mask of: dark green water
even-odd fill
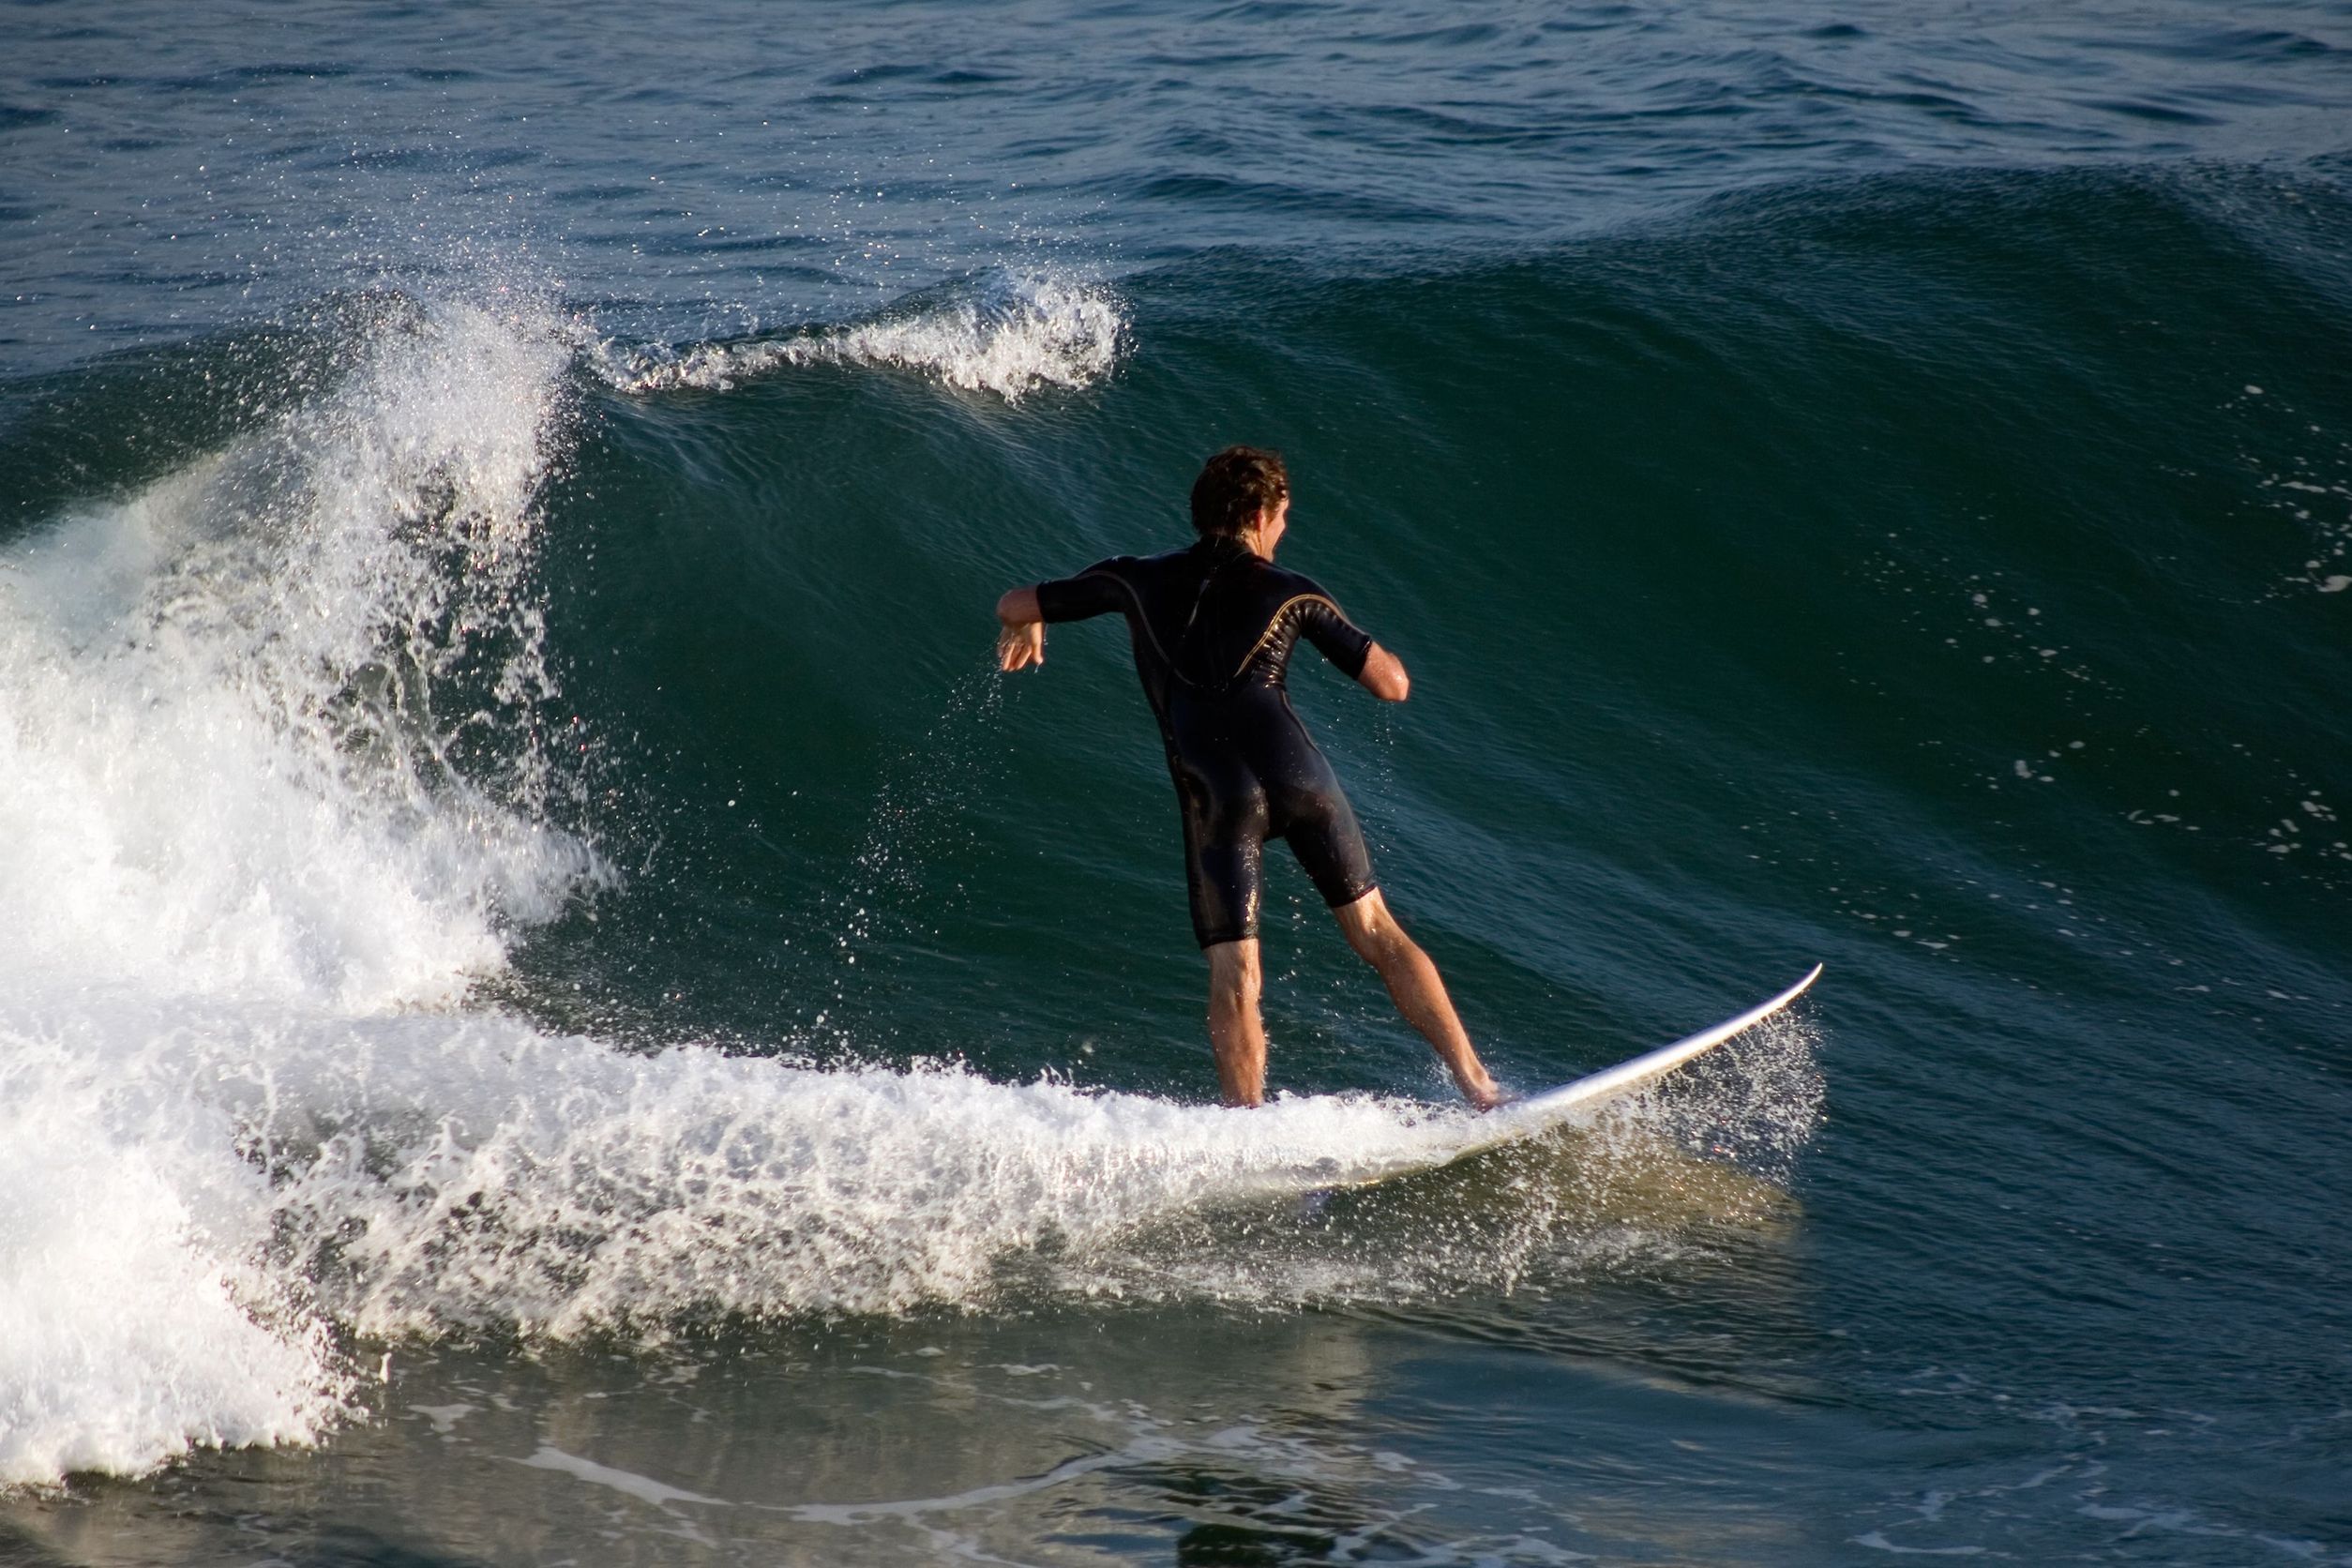
[[[1868,1561],[1896,1552],[2188,1563],[2352,1560],[2345,1169],[2352,780],[2352,201],[2342,182],[2340,7],[2224,34],[2186,11],[1944,31],[1897,12],[1757,43],[1756,22],[1585,15],[1591,38],[1304,7],[1163,22],[1086,11],[1050,66],[1029,10],[965,54],[848,16],[766,76],[711,37],[641,82],[625,35],[520,62],[497,9],[378,67],[342,67],[310,14],[235,75],[236,39],[192,29],[181,74],[118,81],[49,12],[13,95],[0,487],[0,1557],[12,1561]],[[1273,1108],[1214,1108],[1166,766],[1115,626],[1056,627],[1041,673],[996,676],[988,609],[1001,588],[1177,541],[1199,457],[1236,439],[1281,447],[1297,489],[1285,551],[1412,669],[1412,701],[1384,709],[1306,659],[1292,694],[1349,786],[1390,900],[1441,964],[1497,1076],[1541,1088],[1687,1032],[1825,964],[1802,1009],[1591,1128],[1299,1211],[1300,1175],[1465,1137],[1440,1074],[1278,853],[1267,927]],[[172,283],[109,203],[147,195],[204,259]],[[626,176],[660,128],[702,208],[646,206]],[[1289,72],[1261,142],[1217,119],[1221,92]],[[199,150],[229,170],[209,208],[173,173]],[[87,224],[56,195],[60,170],[101,195]],[[791,134],[721,149],[761,106]],[[101,152],[37,153],[83,119]],[[695,229],[768,220],[742,251]]]

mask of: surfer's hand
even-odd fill
[[[1391,652],[1376,642],[1368,648],[1364,664],[1357,678],[1360,685],[1382,701],[1400,702],[1408,700],[1410,685],[1410,678],[1401,661]]]
[[[1032,586],[1010,589],[999,600],[995,611],[1001,626],[997,642],[999,670],[1009,672],[1044,663],[1044,625],[1036,589]]]
[[[1009,672],[1044,663],[1044,626],[1042,622],[1031,622],[1020,625],[1006,624],[1001,627],[997,641],[999,670]]]

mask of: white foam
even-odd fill
[[[380,1338],[487,1325],[556,1338],[609,1330],[648,1341],[701,1319],[987,1304],[1006,1257],[1052,1244],[1085,1259],[1138,1223],[1263,1179],[1457,1141],[1468,1118],[1370,1101],[1293,1100],[1250,1113],[1044,1085],[1003,1086],[954,1072],[822,1071],[688,1047],[651,1059],[494,1016],[343,1016],[258,1003],[147,999],[118,993],[11,1007],[0,1036],[0,1174],[12,1197],[0,1241],[0,1483],[53,1481],[73,1468],[139,1471],[197,1444],[309,1440],[336,1418],[354,1380],[333,1343],[345,1331]]]
[[[184,1390],[184,1400],[151,1410],[75,1359],[44,1349],[6,1366],[13,1387],[33,1389],[54,1435],[15,1460],[20,1480],[67,1451],[110,1468],[134,1468],[186,1442],[298,1436],[329,1415],[344,1373],[328,1347],[328,1328],[380,1339],[484,1327],[554,1339],[610,1333],[642,1344],[710,1319],[988,1306],[1034,1293],[1190,1295],[1281,1303],[1334,1298],[1396,1300],[1469,1282],[1508,1286],[1594,1205],[1590,1195],[1513,1182],[1513,1202],[1453,1209],[1334,1247],[1312,1227],[1251,1209],[1217,1215],[1221,1201],[1452,1151],[1476,1128],[1468,1112],[1364,1097],[1300,1097],[1244,1111],[1047,1084],[1003,1085],[954,1071],[831,1070],[685,1047],[650,1058],[495,1015],[340,1017],[247,1003],[138,1003],[119,997],[98,1016],[74,1007],[0,1039],[9,1102],[40,1108],[24,1147],[48,1153],[65,1138],[133,1185],[88,1257],[41,1257],[29,1312],[54,1340],[93,1300],[111,1341],[155,1348],[133,1380]],[[27,1155],[53,1229],[116,1194],[83,1164]],[[1627,1245],[1621,1215],[1589,1224],[1601,1253]],[[95,1437],[128,1423],[142,1441]]]
[[[721,390],[784,368],[833,364],[877,366],[907,370],[963,390],[990,392],[1012,402],[1046,385],[1078,389],[1102,380],[1116,366],[1128,329],[1116,296],[1104,286],[1037,275],[999,275],[955,297],[854,324],[781,339],[700,344],[677,352],[605,353],[598,357],[604,375],[621,389],[639,393],[683,387]]]
[[[303,1270],[339,1321],[371,1336],[491,1325],[558,1337],[615,1329],[651,1339],[699,1317],[897,1311],[922,1304],[980,1305],[995,1297],[997,1269],[1009,1257],[1049,1243],[1084,1259],[1143,1221],[1281,1177],[1457,1145],[1469,1118],[1370,1099],[1294,1099],[1250,1112],[1042,1084],[1003,1086],[955,1071],[830,1070],[686,1047],[649,1059],[586,1039],[548,1037],[505,1018],[356,1020],[334,1035],[271,1041],[267,1101],[224,1060],[208,1093],[234,1094],[247,1142],[268,1141],[285,1172],[271,1205],[283,1254],[312,1253]]]
[[[344,1385],[319,1319],[304,1317],[259,1264],[269,1209],[264,1178],[235,1157],[224,1119],[175,1096],[156,1098],[109,1088],[95,1062],[12,1032],[0,1044],[0,1485],[53,1482],[74,1470],[143,1471],[199,1443],[229,1445],[313,1439],[339,1410]]]
[[[277,1194],[246,1095],[324,1033],[321,1020],[453,1002],[504,957],[505,932],[550,913],[594,863],[580,844],[545,824],[546,769],[530,738],[532,711],[550,694],[530,574],[540,483],[569,354],[542,320],[393,305],[346,353],[332,384],[273,388],[283,409],[221,449],[117,500],[83,505],[0,550],[0,1484],[53,1481],[78,1468],[138,1471],[196,1444],[307,1440],[335,1417],[348,1384],[306,1276],[273,1255]],[[312,1019],[273,1042],[254,1034],[252,1018]],[[463,772],[448,761],[462,733],[473,761]],[[212,1018],[202,1040],[178,1020]]]

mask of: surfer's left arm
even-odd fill
[[[1078,620],[1124,610],[1128,596],[1119,573],[1123,558],[1114,558],[1093,565],[1075,576],[1006,591],[996,605],[1000,627],[998,649],[1000,670],[1012,671],[1044,662],[1044,625]]]

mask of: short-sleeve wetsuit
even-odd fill
[[[1377,886],[1357,821],[1334,774],[1289,704],[1284,682],[1291,653],[1302,635],[1350,678],[1360,675],[1373,642],[1311,579],[1274,566],[1234,538],[1208,537],[1187,549],[1148,558],[1116,557],[1035,589],[1042,619],[1052,624],[1122,611],[1128,622],[1138,672],[1161,731],[1182,812],[1193,930],[1202,947],[1257,936],[1262,891],[1262,846],[1267,837],[1284,837],[1330,906],[1353,903]]]

